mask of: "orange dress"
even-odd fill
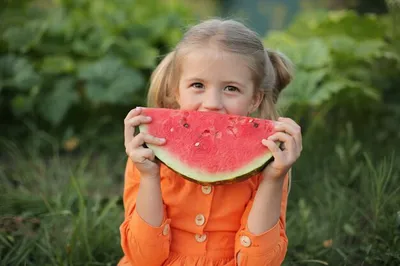
[[[124,197],[125,219],[120,227],[121,239],[121,244],[124,254],[118,265],[125,266],[237,266],[236,255],[240,250],[241,256],[241,266],[281,265],[286,254],[288,241],[285,231],[285,223],[288,191],[288,176],[286,176],[282,195],[280,219],[273,228],[259,235],[255,235],[248,231],[246,225],[248,216],[260,179],[260,175],[256,175],[249,179],[235,184],[212,186],[203,186],[184,179],[176,173],[162,164],[160,170],[162,195],[164,207],[164,220],[160,227],[154,227],[146,223],[136,212],[136,198],[140,181],[139,173],[130,159],[128,159],[125,174]]]

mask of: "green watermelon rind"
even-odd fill
[[[212,173],[196,169],[183,163],[167,150],[161,146],[149,144],[145,145],[154,152],[156,158],[172,170],[179,174],[186,179],[202,185],[213,185],[234,183],[239,182],[259,173],[274,159],[271,152],[268,150],[262,155],[255,158],[244,166],[231,172]],[[148,132],[148,127],[144,123],[138,127],[141,132]]]

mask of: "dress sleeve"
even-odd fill
[[[235,240],[235,260],[237,260],[238,253],[240,252],[241,260],[240,265],[236,261],[235,265],[241,266],[276,266],[281,265],[286,255],[288,243],[287,235],[285,231],[286,227],[286,216],[287,200],[290,184],[290,177],[288,174],[285,178],[283,189],[281,204],[281,214],[277,223],[269,230],[261,234],[257,235],[250,233],[247,227],[247,219],[253,203],[253,199],[249,202],[243,215],[240,230],[237,232]]]
[[[170,241],[170,220],[166,216],[166,210],[164,204],[164,219],[160,227],[154,227],[145,222],[136,211],[136,199],[140,182],[140,174],[130,159],[128,159],[125,172],[125,179],[123,199],[125,211],[125,217],[123,222],[120,227],[121,240],[121,244],[125,257],[125,261],[129,261],[132,266],[152,265],[157,266],[162,265],[169,255]]]

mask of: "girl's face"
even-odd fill
[[[200,48],[187,54],[183,60],[181,66],[181,74],[179,82],[179,91],[177,99],[181,109],[188,110],[209,111],[246,116],[250,113],[256,110],[261,100],[261,93],[255,93],[255,90],[251,72],[243,58],[235,54],[209,48]]]

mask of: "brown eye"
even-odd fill
[[[205,86],[201,83],[197,83],[199,82],[191,84],[191,87],[193,87],[197,89],[203,89],[204,87]]]
[[[227,86],[226,85],[225,90],[232,92],[239,91],[239,89],[237,87],[233,86]]]

